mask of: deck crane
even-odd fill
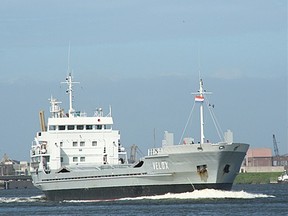
[[[276,166],[280,166],[280,157],[277,143],[276,138],[276,137],[273,133],[273,141],[274,151],[276,162]]]

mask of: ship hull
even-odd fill
[[[236,143],[222,147],[222,145],[202,145],[202,149],[198,150],[200,145],[174,146],[163,148],[161,154],[159,153],[145,157],[142,161],[142,163],[124,166],[115,166],[105,165],[97,167],[70,167],[70,171],[52,170],[49,174],[42,171],[36,173],[32,173],[33,183],[46,194],[47,199],[52,200],[103,200],[116,199],[128,197],[135,197],[156,195],[160,195],[168,193],[175,193],[192,192],[193,190],[210,189],[230,190],[236,176],[240,169],[241,164],[248,148],[248,144],[242,144]]]
[[[178,193],[191,192],[195,190],[208,189],[227,190],[231,190],[232,186],[232,183],[220,183],[216,184],[197,184],[193,185],[189,184],[166,185],[132,186],[113,187],[97,188],[74,189],[60,190],[56,190],[44,191],[45,195],[47,199],[52,201],[71,200],[111,200],[124,198],[128,198],[158,195],[163,195],[168,193],[172,193],[174,194]]]

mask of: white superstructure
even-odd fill
[[[71,73],[66,79],[68,87],[67,93],[69,94],[69,112],[67,113],[59,106],[62,103],[51,97],[50,102],[51,105],[50,110],[51,116],[48,120],[47,131],[38,132],[32,145],[31,155],[32,169],[37,171],[42,165],[47,173],[51,170],[56,170],[68,166],[85,166],[93,164],[109,164],[111,165],[127,163],[127,156],[125,150],[120,143],[120,134],[118,130],[113,130],[113,120],[111,114],[111,108],[109,113],[104,116],[103,111],[100,107],[91,118],[84,113],[78,112],[74,110],[72,100],[72,86],[73,82]]]

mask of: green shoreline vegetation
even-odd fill
[[[277,178],[283,173],[279,172],[262,172],[260,173],[239,173],[236,177],[234,184],[262,184],[277,183]]]

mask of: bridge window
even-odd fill
[[[73,162],[78,162],[78,157],[73,157]]]
[[[53,131],[56,130],[56,126],[54,125],[50,125],[49,128],[49,130]]]
[[[99,130],[103,129],[102,128],[102,125],[96,125],[96,129]]]
[[[77,147],[78,146],[78,142],[77,141],[73,141],[73,147]]]
[[[92,146],[97,146],[97,141],[92,141]]]
[[[92,130],[93,128],[93,126],[91,125],[86,125],[86,130]]]
[[[77,130],[83,130],[84,129],[84,125],[77,125]]]
[[[85,142],[83,141],[81,141],[80,144],[80,146],[85,146]]]
[[[104,125],[104,129],[112,129],[112,125]]]
[[[80,157],[80,162],[85,162],[85,157]]]
[[[75,128],[75,126],[73,125],[68,125],[68,130],[74,130]]]
[[[58,128],[60,130],[65,130],[66,126],[64,125],[59,125]]]

